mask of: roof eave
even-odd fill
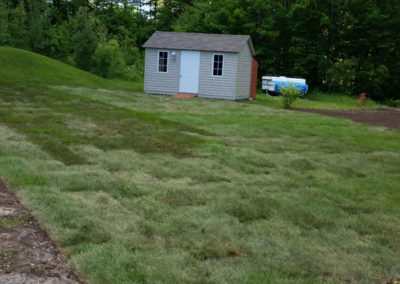
[[[254,47],[252,42],[251,37],[249,37],[248,42],[253,58],[256,54]]]
[[[157,49],[174,50],[183,50],[194,51],[211,52],[228,53],[239,53],[242,51],[235,51],[219,50],[197,49],[199,48],[194,49],[186,48],[166,47],[154,46],[143,46],[143,48],[153,49]]]
[[[162,32],[157,31],[153,33],[153,35],[143,44],[142,48],[150,48],[157,49],[161,48],[166,49],[187,50],[196,50],[200,51],[217,52],[239,53],[242,51],[245,46],[244,44],[242,48],[242,49],[233,50],[227,51],[229,50],[217,50],[215,49],[211,50],[199,48],[200,49],[191,49],[175,47],[167,47],[165,46],[161,47],[158,45],[153,43],[152,40],[157,34]],[[250,36],[247,36],[246,44],[248,44],[253,58],[256,54],[252,41]]]

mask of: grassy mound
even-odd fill
[[[142,84],[130,82],[114,80],[109,80],[102,78],[69,65],[47,57],[29,51],[7,47],[0,47],[0,83],[11,85],[59,85],[82,86],[96,88],[112,88],[130,90],[139,90]]]

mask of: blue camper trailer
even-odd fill
[[[306,94],[308,90],[308,86],[305,79],[297,78],[290,78],[283,76],[263,76],[262,79],[262,89],[265,94],[274,95],[279,95],[282,87],[286,87],[290,84],[295,87],[299,90],[301,95],[302,95]]]

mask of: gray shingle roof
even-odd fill
[[[205,51],[228,52],[241,52],[248,41],[249,43],[252,54],[255,55],[254,49],[249,35],[238,35],[216,34],[192,33],[168,32],[161,32],[157,31],[149,38],[143,46],[145,48],[157,48],[185,50],[198,50]]]

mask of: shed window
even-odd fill
[[[213,76],[222,76],[223,74],[223,62],[224,56],[221,54],[216,54],[214,55],[213,72]]]
[[[158,72],[167,72],[168,70],[168,52],[164,51],[160,51],[159,54]]]

